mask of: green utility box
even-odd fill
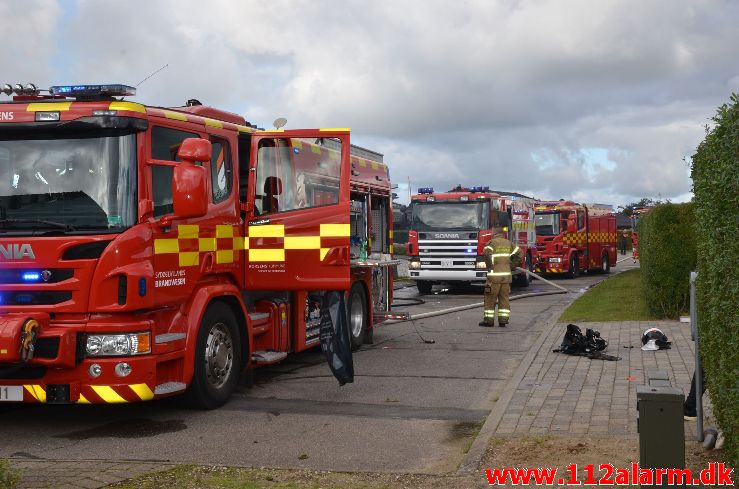
[[[685,465],[685,448],[683,414],[683,406],[684,396],[682,390],[670,386],[667,379],[650,379],[650,386],[637,386],[638,430],[639,434],[640,466],[644,468],[674,468],[683,469]]]

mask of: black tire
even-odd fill
[[[430,281],[424,281],[418,280],[420,281],[416,281],[416,283],[418,290],[420,294],[429,294],[431,291],[433,287],[433,283]]]
[[[571,279],[577,278],[580,274],[580,270],[577,255],[578,254],[574,253],[571,255],[569,268],[567,273],[567,277]]]
[[[215,409],[226,403],[237,386],[241,369],[241,344],[235,316],[229,307],[223,303],[214,303],[209,306],[204,315],[199,329],[195,353],[195,367],[192,381],[184,395],[185,400],[190,406],[202,409]]]
[[[610,272],[611,266],[609,260],[608,254],[607,252],[603,254],[601,263],[600,272],[600,273],[605,274],[611,273]]]
[[[349,327],[352,350],[358,350],[365,341],[368,329],[368,313],[367,300],[365,290],[361,283],[356,283],[350,288],[347,304],[347,319]]]

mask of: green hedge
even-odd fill
[[[651,313],[658,317],[677,318],[681,313],[689,310],[689,275],[696,267],[696,246],[694,232],[694,217],[692,204],[662,204],[657,206],[642,217],[638,223],[639,255],[647,303]]]
[[[692,172],[695,209],[698,258],[697,296],[702,359],[708,387],[717,419],[727,438],[725,457],[735,468],[739,467],[739,279],[736,274],[739,270],[739,160],[739,95],[733,93],[728,104],[721,106],[713,120],[715,124],[699,147],[692,159]]]

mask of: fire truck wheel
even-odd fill
[[[433,283],[430,281],[426,281],[418,280],[420,281],[416,281],[416,283],[419,293],[424,294],[428,294],[432,291]]]
[[[351,334],[351,343],[353,351],[359,349],[364,342],[367,331],[367,301],[364,287],[359,283],[355,283],[350,290],[349,297],[347,304],[349,325]]]
[[[195,367],[192,381],[185,394],[186,401],[191,406],[203,409],[214,409],[225,404],[236,387],[241,369],[241,359],[239,336],[234,315],[230,308],[222,303],[214,303],[209,306],[203,318],[199,329],[195,357]]]
[[[576,278],[580,275],[580,271],[577,254],[573,253],[570,259],[570,263],[567,275],[567,277],[572,279]]]
[[[601,273],[606,274],[610,273],[610,264],[609,260],[608,255],[607,253],[604,253],[602,257],[602,261],[600,271]]]

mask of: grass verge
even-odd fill
[[[560,322],[589,321],[635,321],[657,319],[649,313],[645,298],[640,269],[635,269],[620,273],[598,284],[586,292],[572,303],[562,314],[559,319]]]
[[[11,489],[15,488],[20,481],[20,474],[15,470],[11,469],[9,464],[7,460],[0,459],[0,489]]]

